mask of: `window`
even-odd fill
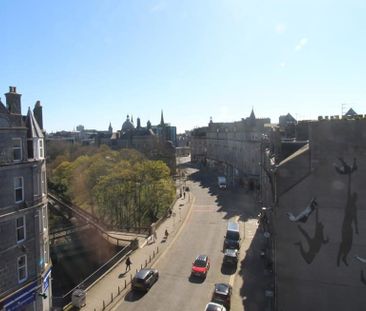
[[[42,196],[46,195],[46,173],[47,172],[43,171],[41,173],[41,186]]]
[[[26,280],[27,278],[27,259],[26,255],[23,255],[17,258],[18,281],[20,283]]]
[[[46,231],[48,227],[48,221],[47,206],[44,206],[42,209],[42,217],[43,231]]]
[[[15,202],[18,203],[23,201],[24,200],[23,189],[23,177],[15,177],[14,180],[15,199]]]
[[[40,158],[44,158],[44,143],[43,139],[39,139],[39,156]]]
[[[13,160],[16,161],[21,161],[22,159],[22,142],[20,138],[13,138],[12,142],[13,156]]]
[[[17,243],[21,242],[25,240],[26,229],[25,224],[25,216],[21,216],[23,217],[18,217],[16,220],[16,229]]]
[[[43,244],[44,252],[44,264],[46,267],[49,263],[49,244],[47,239],[45,242],[44,240],[44,246]]]

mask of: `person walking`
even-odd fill
[[[130,259],[130,257],[127,257],[125,264],[126,262],[126,270],[125,271],[129,270],[132,268],[130,267],[132,263]]]

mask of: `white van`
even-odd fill
[[[226,177],[224,176],[219,176],[218,179],[218,185],[220,189],[225,189],[227,188]]]

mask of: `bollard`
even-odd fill
[[[127,280],[125,280],[125,289],[127,286]]]
[[[106,309],[105,308],[105,301],[103,299],[103,309],[102,310]]]
[[[120,295],[120,286],[118,284],[118,295]]]
[[[132,280],[132,275],[130,275],[130,283]]]
[[[113,302],[113,291],[111,294],[111,302]]]
[[[153,250],[153,258],[155,258],[155,250]]]
[[[149,264],[151,261],[151,255],[149,255]]]
[[[157,253],[159,253],[159,247],[157,247]]]
[[[145,268],[147,265],[147,260],[145,258]]]
[[[141,265],[141,270],[142,268],[142,263]]]

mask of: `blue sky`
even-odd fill
[[[257,117],[269,117],[276,123],[279,115],[290,113],[297,119],[315,118],[319,115],[335,115],[351,107],[359,113],[365,113],[366,83],[366,0],[335,1],[319,0],[315,1],[277,0],[170,0],[133,0],[38,1],[0,0],[0,93],[6,93],[10,85],[14,85],[22,96],[23,113],[39,99],[44,109],[44,126],[47,131],[71,130],[81,123],[87,128],[106,130],[110,121],[115,131],[121,128],[127,114],[140,117],[143,125],[149,120],[154,124],[160,123],[160,110],[163,108],[165,121],[177,126],[178,132],[207,124],[211,115],[214,122],[228,122],[248,117],[253,106]]]

